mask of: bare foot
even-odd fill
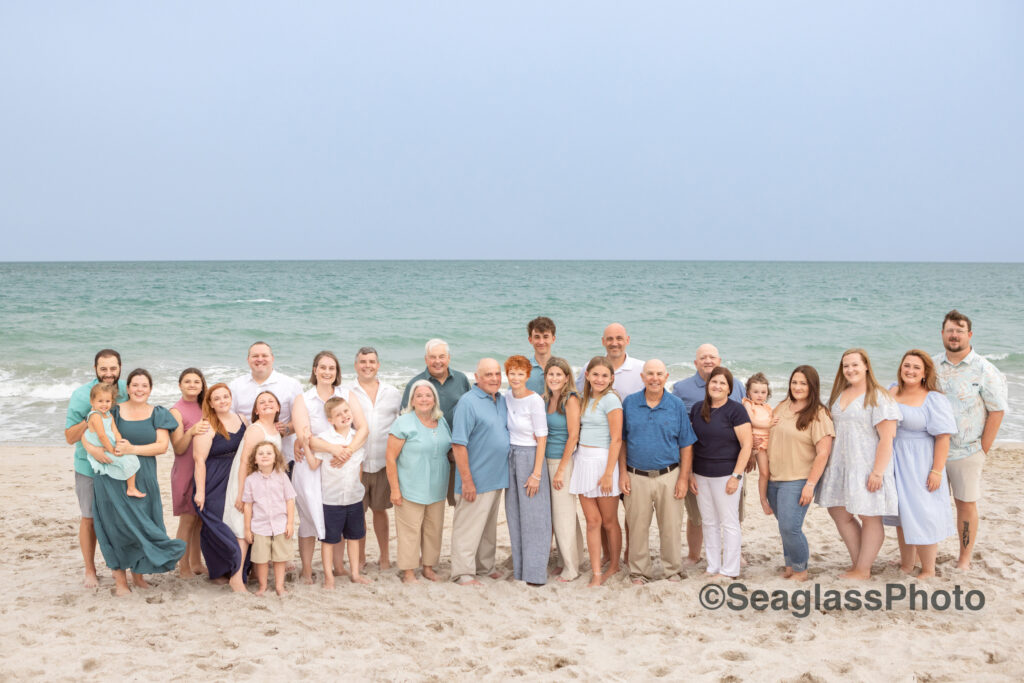
[[[467,580],[460,580],[456,582],[457,585],[462,586],[482,586],[483,584],[479,581],[474,578],[470,578]],[[467,578],[466,576],[462,578]]]
[[[808,574],[806,570],[801,572],[792,572],[789,576],[785,577],[790,580],[799,582],[808,580]]]
[[[645,585],[645,581],[639,578],[635,578],[630,581],[634,585],[640,586]]]
[[[668,577],[667,576],[667,581],[674,583],[678,583],[682,581],[682,577],[678,574],[674,574]]]
[[[792,577],[794,573],[790,566],[786,566],[778,575],[782,578],[788,579]]]
[[[113,590],[113,594],[118,597],[126,596],[131,594],[130,588],[126,585],[117,585]]]
[[[254,595],[261,597],[265,595],[267,589],[264,585],[264,587],[260,587],[255,593]]]
[[[326,576],[323,584],[323,588],[329,590],[334,590],[335,586],[334,578],[332,576],[329,580]]]
[[[138,498],[145,498],[147,495],[136,488],[130,488],[126,491],[126,495],[131,497]]]
[[[197,575],[187,563],[183,564],[179,564],[178,571],[179,578],[186,579],[192,579],[197,577]]]
[[[228,579],[224,577],[218,577],[210,580],[212,584],[219,585],[225,585],[229,583]]]
[[[334,572],[335,577],[348,575],[349,573],[343,564],[335,567]]]
[[[98,588],[98,579],[97,575],[93,572],[86,572],[83,581],[83,588]]]
[[[839,578],[845,580],[868,580],[870,577],[870,571],[864,572],[853,570],[842,573]]]
[[[915,566],[906,567],[900,564],[899,568],[901,572],[907,575],[912,575],[915,568]]]
[[[390,560],[386,558],[382,558],[378,564],[380,570],[387,570],[391,568]]]
[[[416,578],[415,573],[411,570],[404,571],[401,579],[403,583],[410,584],[414,584],[419,583],[418,579]]]
[[[926,571],[922,569],[915,578],[920,579],[927,579],[934,578],[936,575],[935,571]]]
[[[275,588],[275,591],[278,596],[283,596],[288,595],[288,591],[285,588],[281,587],[279,588]]]
[[[132,573],[132,579],[133,583],[136,587],[143,588],[149,588],[152,586],[145,579],[143,575]]]
[[[504,574],[503,572],[496,570],[495,570],[488,575],[490,579],[497,580],[503,578]]]
[[[248,590],[245,584],[242,580],[240,576],[236,575],[229,580],[229,584],[235,593],[248,593]]]
[[[588,585],[588,587],[600,587],[603,583],[605,579],[605,573],[593,573],[591,580]]]
[[[615,562],[606,569],[604,573],[612,575],[617,574],[621,569],[619,563]]]
[[[434,570],[430,567],[422,567],[422,573],[423,577],[431,581],[437,582],[439,578]]]
[[[962,558],[958,560],[956,567],[957,569],[965,571],[969,571],[971,568],[971,563],[969,558]]]
[[[206,566],[199,564],[199,565],[190,567],[192,572],[197,575],[208,575],[208,570]]]
[[[697,559],[687,556],[682,561],[682,566],[692,566],[696,565],[699,561],[699,556]]]
[[[361,575],[353,574],[351,577],[351,582],[361,584],[367,585],[373,583],[370,579],[366,577]]]
[[[312,585],[314,582],[314,577],[311,572],[311,574],[304,574],[300,577],[303,584],[308,585]]]

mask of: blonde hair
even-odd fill
[[[860,348],[850,348],[842,354],[839,366],[829,399],[829,407],[833,406],[840,395],[850,384],[843,373],[842,360],[849,355],[858,354],[865,366],[865,380],[866,384],[863,407],[876,407],[878,403],[878,393],[888,396],[875,377],[866,351]]]
[[[256,463],[256,456],[260,448],[264,446],[268,446],[272,448],[275,454],[274,470],[282,472],[286,472],[286,464],[282,453],[276,444],[270,441],[265,440],[256,444],[249,456],[248,463],[248,471],[251,473],[258,471],[258,467]]]
[[[617,392],[613,391],[614,377],[614,368],[609,360],[603,356],[594,356],[588,364],[584,373],[584,387],[582,397],[582,401],[581,413],[585,412],[591,398],[595,399],[590,410],[596,410],[597,405],[604,396],[611,392],[618,396]],[[599,394],[594,394],[589,379],[589,373],[596,365],[601,365],[609,370],[611,377],[609,385],[604,391]]]

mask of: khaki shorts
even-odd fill
[[[963,502],[975,502],[981,497],[981,475],[986,456],[982,450],[972,455],[962,459],[946,461],[946,472],[952,494],[954,499]]]
[[[374,473],[362,472],[362,482],[365,488],[365,493],[363,502],[364,510],[368,508],[376,511],[380,511],[390,509],[393,505],[390,500],[391,491],[388,479],[386,473],[386,467]]]
[[[255,564],[265,564],[269,562],[286,562],[292,559],[294,554],[290,539],[286,538],[284,534],[278,534],[272,537],[254,534],[254,540],[252,545],[251,562]]]

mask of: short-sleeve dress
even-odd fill
[[[821,507],[844,507],[849,513],[867,516],[893,516],[899,514],[893,464],[891,459],[883,475],[882,487],[873,493],[867,490],[867,482],[874,466],[876,449],[879,439],[875,426],[886,420],[900,420],[900,412],[895,402],[885,392],[877,391],[876,406],[865,406],[864,396],[854,398],[844,411],[840,406],[840,399],[836,400],[831,409],[836,435],[832,452],[815,494],[815,500]]]
[[[177,516],[195,514],[194,501],[194,466],[193,447],[191,442],[189,446],[182,454],[175,454],[174,460],[171,471],[171,495],[173,514]],[[182,429],[188,430],[202,419],[202,410],[197,402],[181,399],[171,407],[178,411],[182,418]]]
[[[166,534],[156,467],[156,457],[139,457],[140,467],[136,477],[137,487],[147,495],[143,498],[128,497],[126,482],[101,474],[94,476],[94,524],[99,545],[107,566],[114,570],[129,570],[137,574],[162,573],[173,569],[185,551],[186,545],[183,540],[171,539]],[[157,429],[172,431],[177,427],[177,422],[166,408],[155,405],[149,418],[142,420],[125,420],[120,417],[119,407],[115,406],[113,412],[115,423],[122,437],[134,445],[153,444],[157,439]]]
[[[905,541],[911,545],[928,545],[936,543],[955,534],[948,484],[944,467],[941,476],[941,483],[934,492],[928,492],[926,482],[933,465],[935,437],[944,434],[957,434],[957,427],[950,402],[943,393],[931,391],[921,406],[911,406],[897,403],[901,416],[894,442],[893,455],[899,515],[895,517],[886,517],[883,521],[889,525],[902,527]]]
[[[104,474],[113,478],[126,481],[137,473],[140,467],[139,457],[133,454],[127,454],[119,456],[110,453],[111,463],[100,463],[89,453],[87,458],[95,474]],[[114,416],[110,413],[105,417],[97,411],[91,411],[86,418],[90,419],[93,414],[100,415],[105,435],[112,446],[117,442],[112,428]],[[92,445],[102,449],[102,443],[98,434],[87,428],[85,438]]]

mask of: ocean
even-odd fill
[[[998,440],[1024,442],[1024,264],[585,261],[236,261],[216,262],[0,263],[0,443],[62,444],[67,399],[74,388],[91,379],[94,352],[106,346],[121,351],[124,376],[135,367],[148,368],[156,380],[152,401],[169,407],[177,398],[177,374],[188,365],[202,368],[210,382],[227,381],[245,372],[248,344],[260,339],[272,344],[277,369],[306,382],[315,353],[332,349],[341,359],[345,382],[354,380],[351,362],[358,347],[372,345],[380,352],[383,379],[400,387],[423,368],[423,343],[437,336],[450,342],[453,368],[471,373],[479,357],[531,353],[525,324],[538,314],[552,317],[558,326],[554,352],[577,368],[604,351],[599,342],[606,323],[622,322],[631,336],[629,354],[640,359],[660,358],[669,366],[673,381],[692,375],[695,348],[706,341],[718,345],[724,362],[739,379],[761,370],[772,380],[773,402],[784,395],[787,376],[794,366],[807,363],[819,369],[826,398],[844,349],[863,346],[869,353],[878,379],[887,385],[894,380],[901,353],[911,348],[941,352],[940,325],[945,312],[955,307],[973,319],[975,349],[998,366],[1009,381],[1010,407]]]

